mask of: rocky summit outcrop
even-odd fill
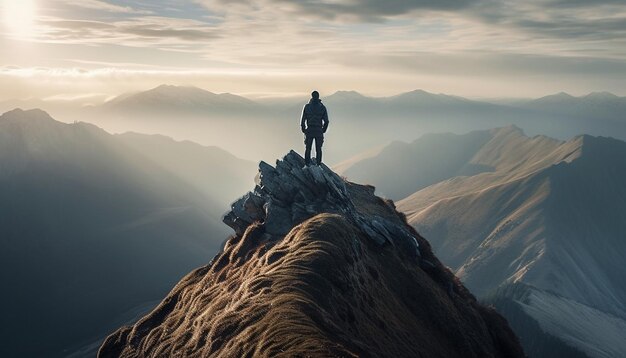
[[[291,151],[274,167],[261,162],[254,190],[235,202],[223,221],[236,231],[224,244],[224,249],[209,264],[190,273],[179,282],[159,306],[133,326],[121,328],[106,339],[99,352],[99,357],[160,357],[164,356],[217,357],[475,357],[523,357],[522,349],[505,320],[492,309],[481,306],[453,275],[433,254],[427,241],[416,232],[395,209],[393,203],[374,196],[374,187],[348,183],[325,166],[304,167],[304,159]]]

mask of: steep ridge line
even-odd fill
[[[545,153],[545,160],[539,170],[531,171],[524,167],[518,172],[498,172],[455,178],[421,190],[397,205],[406,214],[410,223],[429,238],[436,253],[480,299],[488,297],[510,321],[531,356],[558,356],[555,351],[576,349],[585,355],[598,358],[624,356],[624,324],[626,291],[623,284],[623,259],[626,249],[623,238],[626,231],[626,190],[623,183],[626,177],[626,143],[615,139],[582,135],[574,138]],[[506,289],[515,284],[518,290],[532,290],[535,297],[522,305],[510,296],[515,290]],[[546,339],[545,331],[554,337]]]
[[[449,133],[436,133],[424,135],[410,143],[396,141],[372,153],[361,155],[339,164],[334,168],[341,174],[351,179],[375,185],[381,194],[395,200],[402,200],[423,189],[459,177],[497,178],[501,181],[514,178],[506,176],[535,171],[557,161],[568,159],[578,146],[576,142],[581,139],[565,142],[544,136],[535,136],[531,138],[525,135],[522,129],[512,125],[495,129],[474,131],[460,135]]]
[[[224,220],[236,233],[225,242],[224,249],[209,264],[194,271],[182,279],[158,307],[132,327],[122,327],[106,339],[99,352],[100,357],[190,356],[235,357],[306,356],[371,357],[383,356],[404,357],[523,357],[521,347],[505,320],[493,310],[480,305],[469,292],[433,254],[427,241],[409,226],[393,204],[374,195],[374,188],[345,181],[325,166],[303,168],[304,160],[293,150],[273,167],[262,161],[254,190],[235,202]]]
[[[518,127],[510,128],[506,127],[489,131],[496,134],[480,151],[475,154],[469,163],[492,166],[493,171],[466,176],[455,176],[421,189],[398,202],[399,209],[410,216],[444,198],[451,198],[479,192],[489,187],[494,188],[500,185],[512,183],[518,180],[523,180],[529,176],[539,174],[557,163],[569,163],[582,156],[583,137],[579,136],[565,142],[559,141],[544,136],[526,137]],[[442,191],[446,195],[441,195]]]
[[[418,222],[421,214],[428,211],[442,203],[451,202],[455,200],[470,196],[478,196],[486,192],[493,190],[498,190],[508,186],[538,178],[548,177],[553,168],[552,166],[547,168],[537,169],[536,171],[524,174],[502,182],[496,182],[490,185],[483,187],[472,188],[472,189],[465,193],[455,193],[452,195],[443,197],[429,203],[428,206],[422,207],[406,216],[409,222]]]
[[[0,114],[0,280],[7,288],[0,297],[0,306],[12,308],[3,314],[0,335],[5,343],[0,346],[0,357],[66,357],[78,351],[86,352],[77,356],[94,356],[100,344],[110,332],[139,314],[144,315],[162,299],[184,274],[206,263],[208,257],[220,251],[223,238],[231,231],[219,221],[224,205],[192,187],[179,175],[125,145],[118,136],[108,133],[92,124],[59,122],[42,110],[16,110]],[[234,171],[223,170],[203,182],[208,191],[226,191],[222,184]],[[186,163],[210,165],[213,158],[198,163],[194,160],[207,152],[203,151],[194,157],[185,157]],[[238,162],[232,161],[232,167],[239,168]]]

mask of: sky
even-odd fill
[[[324,95],[340,90],[355,90],[372,96],[386,96],[417,89],[476,98],[513,97],[537,97],[563,91],[579,96],[594,91],[608,91],[626,97],[626,0],[415,0],[411,1],[389,0],[154,0],[0,0],[0,100],[27,99],[102,101],[124,92],[144,90],[163,84],[194,85],[217,93],[228,92],[252,97],[301,96],[315,88]]]

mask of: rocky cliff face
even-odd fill
[[[99,357],[193,356],[238,357],[279,356],[500,357],[522,357],[523,353],[517,340],[505,320],[491,309],[481,306],[433,254],[427,241],[411,228],[390,202],[375,196],[373,187],[359,185],[345,181],[325,166],[303,168],[304,161],[297,153],[291,152],[273,167],[262,161],[254,190],[235,202],[223,221],[237,233],[226,241],[224,248],[209,264],[194,271],[183,278],[157,308],[132,327],[122,327],[106,339],[99,352]]]

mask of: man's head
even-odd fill
[[[314,91],[311,93],[311,97],[314,99],[319,99],[319,95],[318,91]]]

